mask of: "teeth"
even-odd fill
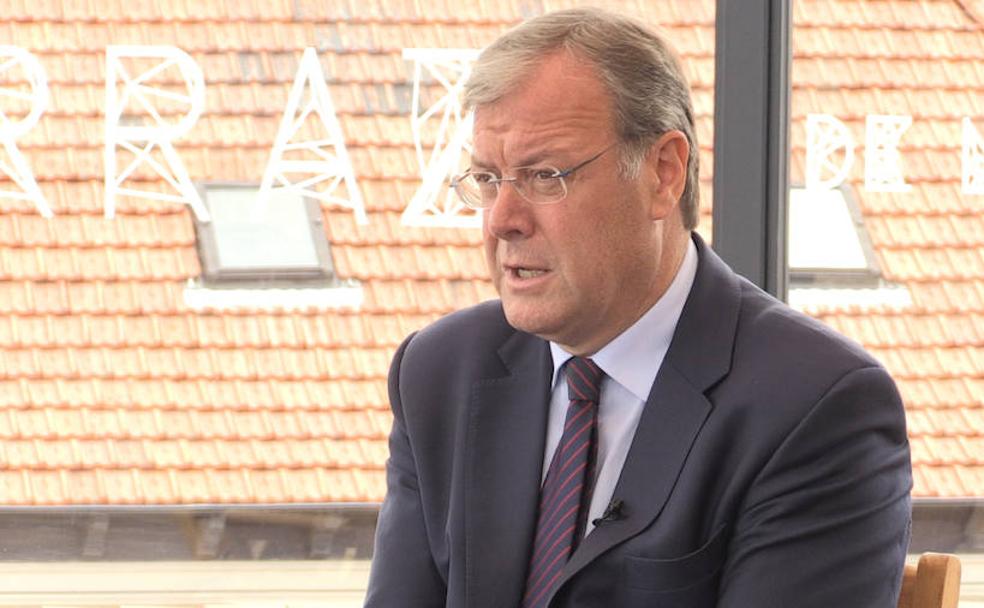
[[[523,269],[521,268],[516,270],[517,275],[521,278],[527,279],[542,275],[546,272],[543,270],[537,270]]]

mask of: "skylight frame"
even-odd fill
[[[214,215],[211,221],[203,222],[193,217],[197,239],[197,251],[202,268],[201,283],[206,287],[251,288],[324,287],[337,282],[330,246],[324,226],[324,220],[320,202],[313,198],[297,195],[302,199],[308,222],[308,228],[317,263],[302,266],[294,265],[245,267],[237,265],[223,265],[220,259],[218,230],[222,220]],[[244,191],[244,213],[250,213],[253,207],[250,202],[259,192],[259,183],[216,181],[195,183],[206,207],[212,212],[208,194],[219,191],[240,189]]]

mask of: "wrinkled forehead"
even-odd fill
[[[575,147],[581,147],[592,140],[599,142],[610,141],[614,132],[610,96],[592,66],[567,54],[556,54],[547,57],[533,68],[525,80],[494,102],[478,106],[475,110],[473,130],[473,141],[478,158],[490,152],[489,148],[503,147],[502,152],[517,162],[521,161],[508,148],[520,148],[526,153],[543,153]]]
[[[475,108],[475,131],[482,129],[507,129],[511,125],[518,124],[523,128],[535,128],[544,122],[556,122],[560,116],[577,121],[590,121],[592,125],[605,124],[612,115],[612,99],[606,87],[592,64],[566,53],[555,53],[545,57],[530,69],[527,76],[493,102],[480,105]]]
[[[524,96],[533,92],[547,103],[554,101],[562,101],[566,98],[590,87],[597,86],[608,93],[596,67],[592,61],[571,50],[560,48],[543,53],[531,63],[521,67],[514,67],[506,74],[493,70],[483,72],[479,70],[473,73],[470,80],[489,80],[477,87],[483,89],[471,109],[476,110],[483,107],[492,106],[516,97]]]

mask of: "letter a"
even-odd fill
[[[263,217],[273,192],[290,191],[324,202],[334,203],[352,209],[359,224],[368,223],[361,194],[357,186],[341,128],[315,50],[309,46],[304,52],[288,101],[253,211],[253,218]],[[343,180],[349,198],[336,197],[335,192]],[[305,125],[312,112],[316,114],[321,124]],[[301,174],[304,178],[294,183],[290,178],[291,174]],[[303,132],[316,133],[313,137],[299,136]],[[309,91],[305,100],[305,90]]]

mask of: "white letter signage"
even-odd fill
[[[111,218],[115,216],[116,198],[119,194],[189,204],[201,221],[209,221],[208,213],[177,154],[171,142],[191,129],[204,108],[204,81],[200,67],[187,53],[175,47],[167,46],[114,45],[107,48],[106,110],[104,155],[105,169],[105,217]],[[176,190],[175,195],[123,186],[140,165],[149,167]],[[178,92],[153,84],[154,78],[176,69],[187,90]],[[170,124],[160,109],[161,104],[173,109],[188,110],[176,124]],[[122,170],[118,170],[118,147],[130,153],[133,159]],[[134,65],[141,65],[142,71],[131,72]],[[160,160],[154,158],[155,147],[160,151]]]

